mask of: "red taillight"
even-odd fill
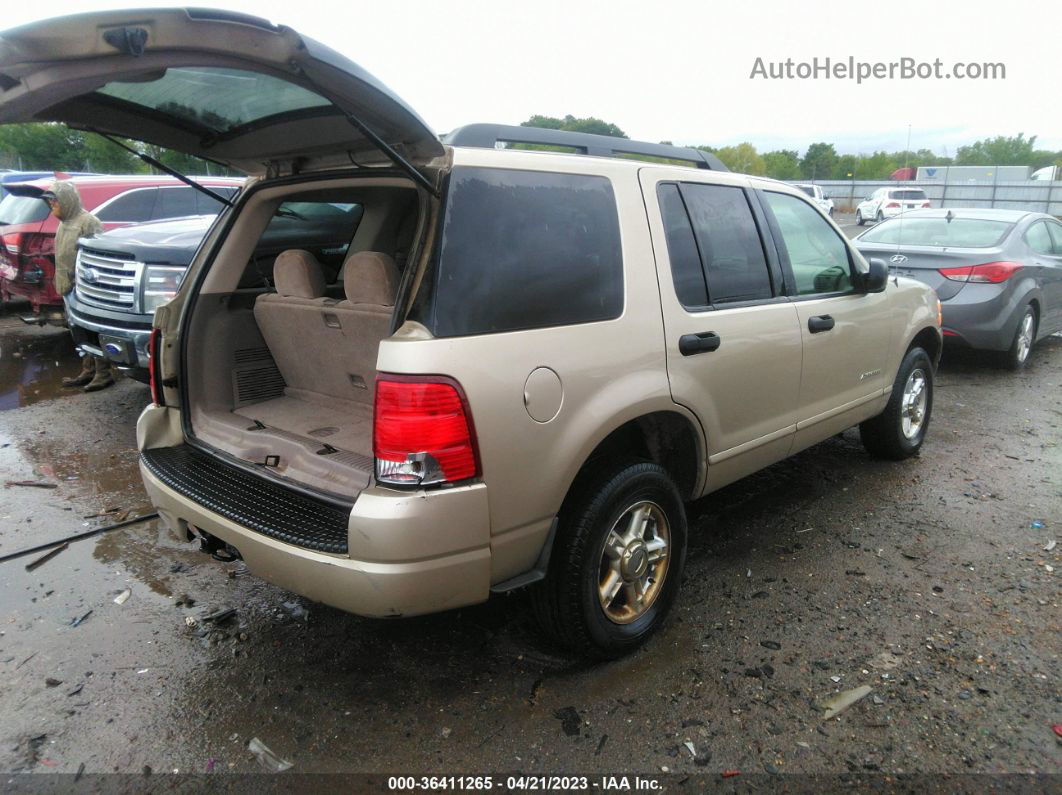
[[[21,248],[23,233],[16,232],[0,236],[0,245],[2,245],[4,252],[10,255],[17,255],[21,253]]]
[[[996,284],[1005,282],[1017,271],[1023,267],[1020,263],[1005,261],[1000,261],[973,266],[966,266],[954,268],[938,269],[941,275],[950,280],[963,282]]]
[[[931,203],[930,201],[926,201],[922,203],[922,208],[929,208],[931,207]]]
[[[165,406],[162,389],[159,357],[158,352],[161,345],[161,330],[155,327],[151,332],[148,343],[148,363],[150,392],[152,401],[155,406]]]
[[[900,208],[900,203],[896,202],[890,202],[885,205],[886,208]]]
[[[464,395],[456,381],[446,377],[381,375],[376,382],[373,443],[377,480],[384,484],[417,486],[465,480],[480,475],[472,420]]]

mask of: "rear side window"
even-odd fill
[[[1034,252],[1047,255],[1053,254],[1053,242],[1049,231],[1046,222],[1040,221],[1030,227],[1024,236],[1027,243]]]
[[[684,183],[681,188],[705,270],[709,298],[713,305],[729,302],[772,298],[772,287],[760,235],[744,191],[739,187]]]
[[[1053,245],[1054,255],[1057,256],[1062,257],[1062,224],[1052,222],[1048,222],[1049,230],[1053,240]]]
[[[199,191],[193,191],[195,195],[196,208],[195,213],[201,215],[216,215],[220,213],[223,208],[222,204],[209,196]],[[237,192],[237,188],[227,187],[208,186],[211,191],[231,201],[232,196]]]
[[[158,188],[149,188],[130,191],[120,195],[100,210],[94,213],[101,222],[119,222],[138,223],[151,220],[154,209]]]
[[[623,308],[622,252],[616,202],[610,181],[603,177],[461,166],[452,171],[436,267],[433,330],[440,338],[600,321],[619,317]]]
[[[50,213],[49,207],[42,199],[26,196],[18,196],[8,193],[0,202],[0,226],[5,225],[32,223],[37,223],[46,219]]]
[[[777,223],[799,295],[847,292],[853,289],[847,246],[824,218],[821,213],[806,202],[793,196],[772,192],[765,192],[766,201]]]
[[[190,187],[159,188],[158,195],[153,215],[154,219],[166,219],[196,215],[196,202],[195,197],[196,191]]]
[[[663,183],[658,186],[658,198],[665,227],[666,239],[674,286],[680,302],[685,308],[705,307],[708,303],[706,283],[692,228],[677,184]]]

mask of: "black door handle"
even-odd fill
[[[720,347],[721,339],[715,332],[710,331],[693,334],[686,334],[680,337],[679,344],[680,353],[685,356],[695,355],[699,353],[715,351]]]
[[[808,328],[811,333],[818,333],[830,330],[835,327],[835,322],[831,315],[811,316],[808,321]]]

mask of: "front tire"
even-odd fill
[[[602,659],[615,659],[637,649],[660,627],[676,598],[685,561],[687,530],[685,511],[679,492],[665,470],[654,463],[630,461],[579,483],[563,507],[546,580],[537,585],[533,594],[534,613],[545,633],[577,654]]]
[[[1023,369],[1027,362],[1031,349],[1036,337],[1037,326],[1036,313],[1033,307],[1029,305],[1025,309],[1017,328],[1011,346],[1004,355],[1003,361],[1005,368],[1015,371]]]
[[[903,460],[917,454],[922,446],[932,413],[933,397],[933,366],[929,355],[921,347],[912,347],[904,357],[896,377],[888,404],[881,414],[860,424],[861,440],[866,450],[875,457],[893,460]]]
[[[880,209],[876,214],[875,221],[876,224],[880,224],[884,219],[883,213]]]
[[[855,215],[855,221],[858,226],[862,226],[865,224],[865,220],[862,215],[858,208]]]

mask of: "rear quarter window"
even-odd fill
[[[434,299],[428,320],[436,336],[449,337],[601,321],[619,317],[623,308],[622,250],[615,198],[610,181],[605,177],[460,166],[452,171],[435,270]]]
[[[0,202],[0,225],[9,225],[41,222],[47,218],[50,213],[49,207],[42,199],[25,196],[17,196],[13,194],[6,194]]]

